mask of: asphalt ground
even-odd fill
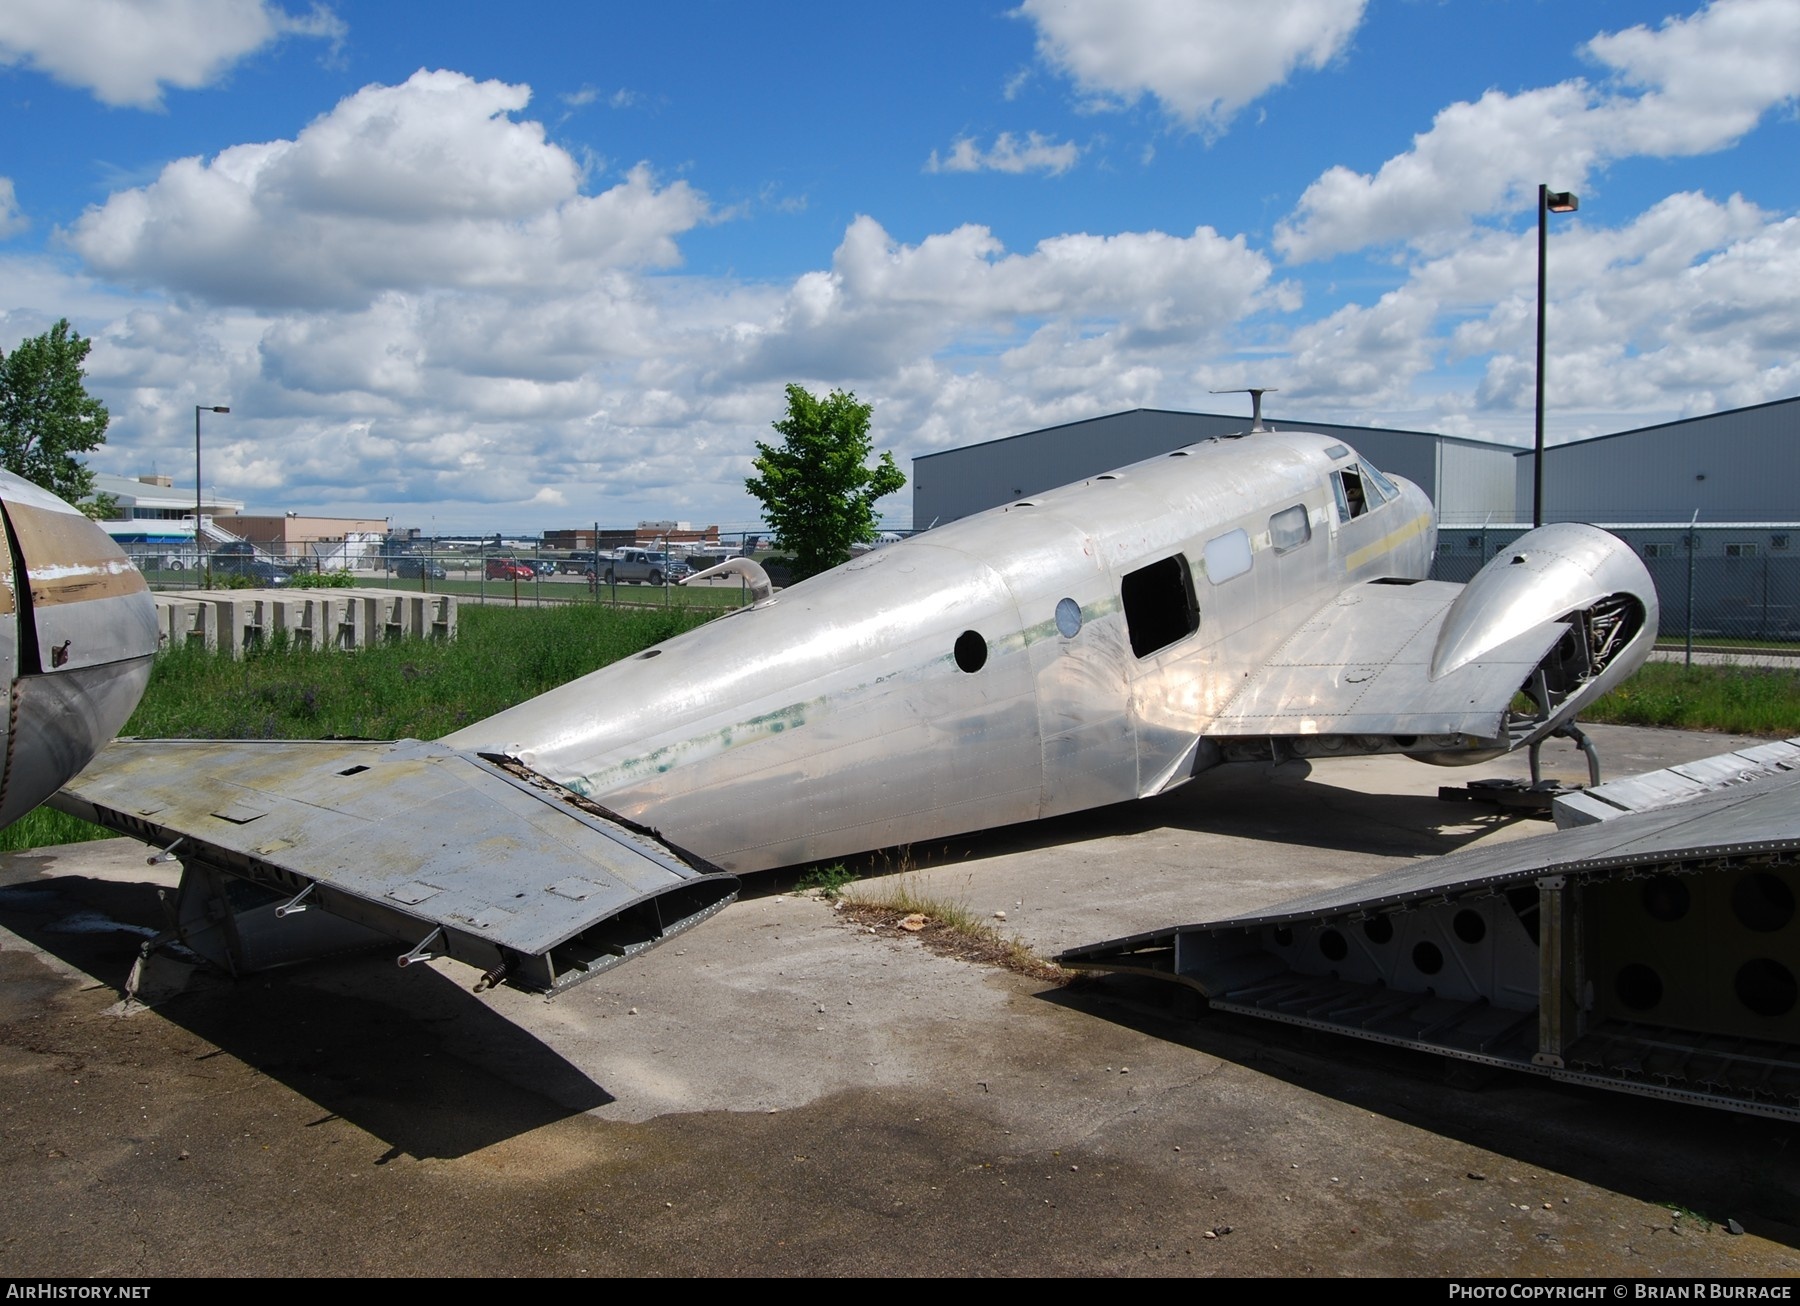
[[[174,882],[135,842],[116,841],[0,857],[0,1267],[11,1276],[1233,1276],[1789,1278],[1800,1272],[1800,1128],[1783,1122],[1587,1089],[1200,1009],[1176,986],[1114,978],[1060,985],[936,955],[900,931],[870,932],[780,874],[754,877],[742,902],[667,946],[549,1002],[510,991],[473,995],[474,972],[451,962],[397,969],[390,952],[308,964],[236,981],[168,966],[158,977],[180,991],[127,1014],[120,993],[140,942],[162,923],[156,893]],[[1296,768],[1225,767],[1156,800],[916,848],[854,866],[963,905],[1045,953],[1172,923],[1220,917],[1473,843],[1542,832],[1544,823],[1436,799],[1437,785],[1523,772],[1523,758],[1456,773],[1383,758]],[[1743,742],[1730,737],[1602,727],[1592,729],[1612,777],[1710,755]],[[1545,750],[1554,774],[1582,778],[1578,754]]]

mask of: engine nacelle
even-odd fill
[[[10,473],[0,472],[0,673],[9,692],[8,712],[0,719],[0,827],[27,813],[76,775],[126,722],[142,695],[160,639],[155,606],[144,579],[109,536],[77,510],[45,490]]]
[[[1507,739],[1497,742],[1500,752],[1537,742],[1572,720],[1582,708],[1633,674],[1648,656],[1657,637],[1659,602],[1650,574],[1630,546],[1602,529],[1579,523],[1555,523],[1532,530],[1487,563],[1453,603],[1440,628],[1431,667],[1432,679],[1444,676],[1536,628],[1559,623],[1566,628],[1519,688],[1534,710],[1509,713]],[[1465,765],[1495,754],[1414,754],[1420,760],[1447,765]]]

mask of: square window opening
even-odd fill
[[[1200,616],[1190,570],[1185,556],[1178,554],[1127,574],[1121,581],[1121,594],[1132,650],[1136,657],[1144,658],[1196,632],[1199,628]]]

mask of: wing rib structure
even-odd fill
[[[657,836],[521,768],[426,741],[243,742],[123,740],[111,745],[52,801],[62,810],[162,848],[184,863],[175,934],[190,949],[237,972],[387,940],[402,944],[401,966],[443,955],[482,969],[485,983],[551,993],[566,989],[697,925],[736,898],[738,880]]]

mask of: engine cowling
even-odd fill
[[[1556,732],[1591,702],[1629,677],[1648,657],[1658,632],[1659,604],[1651,576],[1630,546],[1600,528],[1578,523],[1557,523],[1533,529],[1487,563],[1457,597],[1441,626],[1430,669],[1432,679],[1440,678],[1546,623],[1567,627],[1519,688],[1532,708],[1509,713],[1503,750],[1528,745]],[[1441,764],[1463,764],[1484,759],[1478,754],[1416,754],[1420,760]]]
[[[9,690],[8,710],[0,725],[0,826],[11,823],[46,799],[81,770],[127,721],[142,695],[160,639],[155,606],[144,579],[109,536],[76,509],[45,490],[10,473],[0,472],[0,668]]]

